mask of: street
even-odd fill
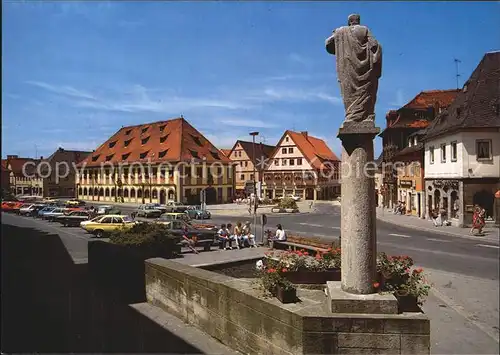
[[[423,308],[431,319],[432,353],[455,353],[468,354],[473,353],[490,354],[497,353],[498,345],[498,282],[499,252],[498,245],[491,242],[479,241],[442,234],[423,232],[405,227],[377,221],[378,250],[386,252],[391,255],[410,255],[414,260],[416,265],[423,267],[433,288]],[[316,213],[278,216],[269,214],[266,228],[274,230],[277,223],[282,224],[288,234],[318,237],[326,241],[338,238],[340,231],[340,206],[321,206]],[[87,243],[91,235],[79,228],[63,227],[59,224],[31,218],[2,213],[2,223],[28,228],[33,228],[58,235],[75,262],[85,262],[87,257]],[[252,221],[253,217],[249,215],[239,217],[218,215],[214,214],[213,218],[204,222],[218,224]],[[120,206],[122,213],[129,213],[135,208]]]

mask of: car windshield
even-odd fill
[[[170,221],[174,219],[172,216],[173,215],[164,214],[160,216],[159,220],[166,221]]]
[[[103,216],[97,216],[90,220],[90,222],[98,222],[105,217]]]
[[[55,210],[55,208],[54,207],[50,207],[48,208],[44,208],[43,211],[47,212],[51,212]]]
[[[123,222],[126,223],[130,223],[135,221],[129,216],[124,216],[123,218]]]

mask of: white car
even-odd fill
[[[20,208],[19,213],[21,215],[27,215],[31,214],[31,213],[34,209],[35,208],[35,204],[31,204],[31,205]]]
[[[53,211],[46,213],[42,216],[43,219],[51,221],[55,221],[55,219],[59,216],[63,216],[68,210],[65,208],[55,208]]]

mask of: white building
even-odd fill
[[[460,226],[470,225],[472,221],[473,208],[476,203],[486,209],[488,217],[499,222],[494,194],[500,187],[500,52],[492,52],[486,54],[450,107],[438,117],[428,128],[425,140],[425,186],[428,211],[432,208],[443,208],[452,224]]]

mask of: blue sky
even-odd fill
[[[258,130],[266,143],[275,145],[285,129],[306,130],[311,134],[325,139],[334,152],[340,154],[340,143],[335,137],[343,118],[343,108],[335,71],[335,58],[325,53],[324,42],[333,29],[345,24],[349,13],[357,12],[383,47],[383,75],[380,82],[376,110],[378,126],[385,127],[385,113],[406,103],[422,90],[456,88],[454,57],[460,59],[461,86],[486,52],[500,49],[498,26],[500,19],[500,3],[446,2],[431,3],[343,2],[152,2],[148,3],[116,2],[81,3],[73,2],[4,2],[2,24],[3,35],[2,82],[2,156],[17,154],[24,156],[49,155],[60,146],[67,149],[94,149],[122,126],[149,122],[183,116],[220,148],[228,148],[238,139],[249,139],[248,132]],[[380,152],[381,141],[376,138],[376,153]]]

